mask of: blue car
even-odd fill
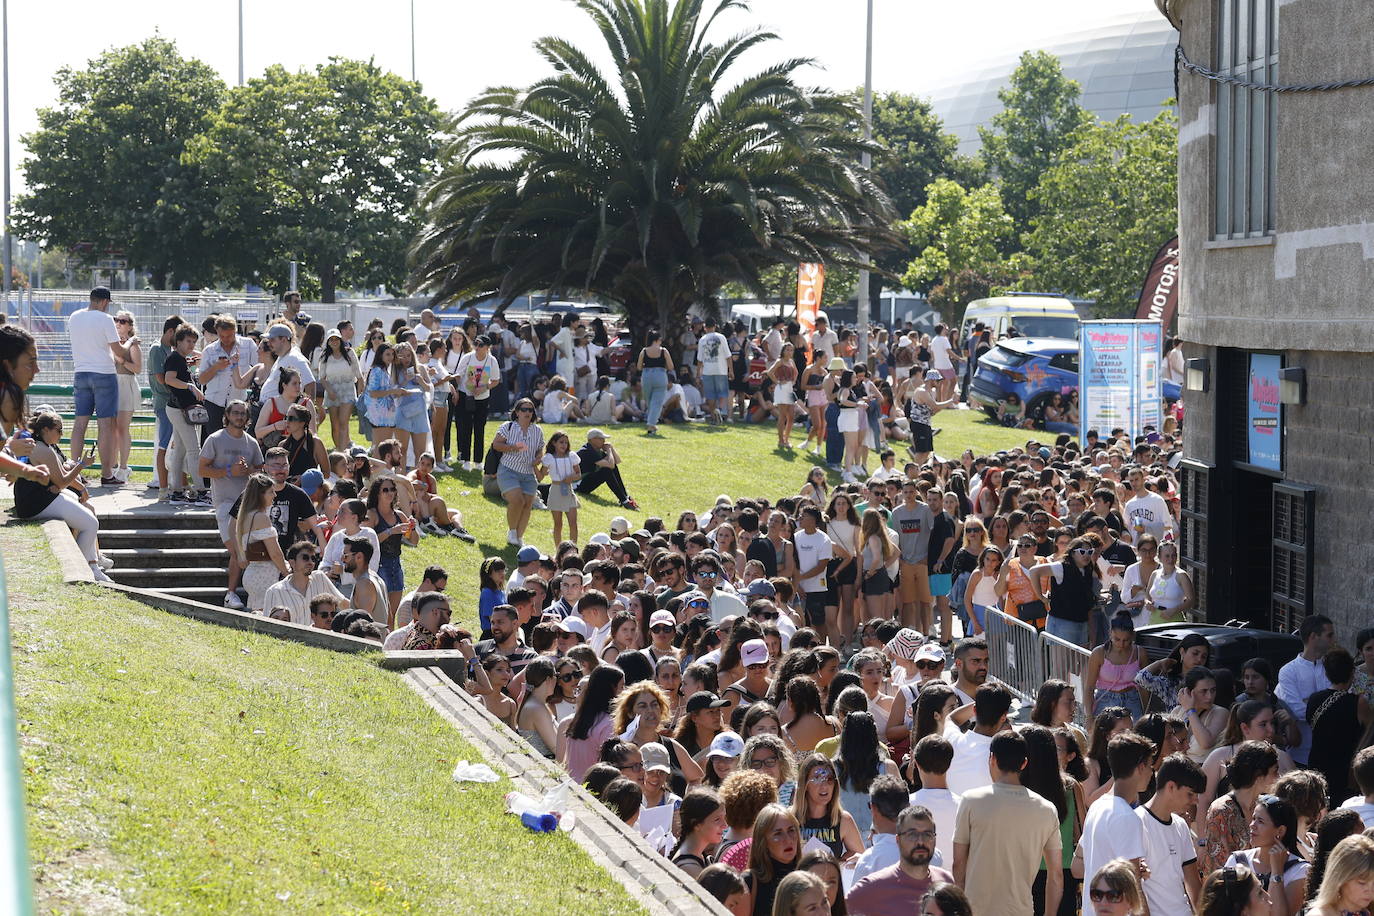
[[[1005,338],[980,358],[969,392],[970,401],[984,409],[993,419],[1001,421],[1008,412],[1017,412],[1007,404],[1009,396],[1014,395],[1025,408],[1023,417],[1031,419],[1038,426],[1043,419],[1044,409],[1054,394],[1066,395],[1078,390],[1079,380],[1078,368],[1079,346],[1076,340],[1052,338]],[[1075,432],[1067,427],[1053,431]]]

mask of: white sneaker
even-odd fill
[[[448,473],[453,469],[443,461],[437,461],[435,465],[435,471],[439,473]]]
[[[98,564],[102,570],[107,570],[112,569],[115,565],[114,560],[104,553],[98,553]]]
[[[523,545],[518,533],[513,529],[509,529],[507,538],[508,544],[517,547],[522,547]]]
[[[851,470],[844,470],[841,476],[843,482],[848,483],[854,483],[858,482]]]
[[[102,583],[112,583],[113,581],[99,566],[98,564],[91,564],[91,570],[95,581]]]
[[[155,476],[146,485],[145,489],[151,491],[156,491],[160,489],[160,486]]]
[[[547,506],[543,500],[537,495],[534,502],[532,505],[532,509],[537,510],[542,510],[547,511]]]
[[[223,603],[226,608],[238,610],[244,610],[245,606],[244,602],[238,595],[236,591],[231,591],[226,593]]]
[[[435,520],[431,519],[424,522],[422,526],[427,533],[434,535],[444,535],[446,533],[438,524]]]

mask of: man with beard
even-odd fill
[[[905,916],[911,914],[933,884],[953,882],[954,878],[948,871],[930,865],[936,842],[936,826],[930,811],[921,805],[911,805],[902,810],[896,821],[896,840],[900,858],[896,864],[872,873],[855,883],[845,900],[848,911],[856,916]]]
[[[973,703],[978,690],[988,679],[989,653],[986,641],[983,637],[967,637],[959,642],[954,651],[953,688],[961,706]]]
[[[220,537],[229,552],[227,589],[224,601],[226,607],[243,610],[244,604],[237,591],[244,564],[237,546],[231,510],[244,491],[249,476],[263,469],[264,459],[259,443],[245,433],[250,417],[248,406],[243,400],[230,400],[223,409],[224,427],[210,434],[202,446],[197,474],[210,480],[213,505]]]
[[[390,617],[386,586],[378,574],[370,570],[370,562],[374,552],[373,544],[365,537],[345,538],[342,558],[345,570],[354,577],[354,586],[350,603],[352,607],[367,613],[376,621],[393,628],[394,619]]]
[[[303,539],[321,543],[325,540],[321,535],[324,521],[318,514],[309,496],[299,487],[287,482],[289,470],[289,460],[287,451],[279,446],[266,450],[262,471],[273,480],[273,497],[267,513],[277,533],[283,554],[296,542]],[[239,511],[242,497],[241,493],[229,510],[229,517],[236,519]]]
[[[513,674],[518,674],[531,662],[537,658],[536,654],[526,647],[522,640],[518,613],[515,608],[505,603],[493,608],[490,620],[492,638],[478,642],[474,647],[479,661],[493,652],[499,652],[509,660]]]

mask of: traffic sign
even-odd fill
[[[128,262],[126,259],[106,258],[96,259],[95,266],[97,270],[123,270],[128,268]]]

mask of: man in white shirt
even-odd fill
[[[74,371],[73,382],[74,418],[71,430],[71,459],[80,460],[85,447],[85,433],[91,416],[97,419],[97,444],[102,472],[101,486],[115,486],[121,482],[113,473],[117,464],[113,439],[118,408],[118,387],[115,363],[123,360],[125,352],[112,317],[107,313],[112,299],[106,287],[97,287],[90,292],[89,307],[71,313],[68,323]]]
[[[1173,520],[1164,497],[1148,488],[1143,468],[1134,467],[1128,473],[1127,481],[1133,495],[1125,504],[1125,519],[1132,544],[1143,534],[1149,533],[1162,543],[1166,531],[1174,530]]]
[[[1197,845],[1183,816],[1196,804],[1199,793],[1206,788],[1206,778],[1199,766],[1184,754],[1172,754],[1161,765],[1156,775],[1156,791],[1148,803],[1134,810],[1144,829],[1144,861],[1149,870],[1149,878],[1141,883],[1152,913],[1193,913],[1200,896],[1201,878],[1196,867]]]
[[[1113,776],[1113,792],[1101,797],[1089,807],[1074,860],[1074,875],[1083,878],[1082,895],[1083,912],[1093,911],[1089,895],[1093,877],[1101,867],[1117,857],[1129,860],[1139,871],[1146,854],[1144,827],[1131,804],[1148,785],[1153,773],[1154,746],[1149,739],[1135,732],[1127,731],[1113,736],[1108,745],[1108,760]]]
[[[1341,808],[1353,810],[1359,814],[1366,828],[1374,828],[1374,746],[1361,749],[1354,758],[1353,771],[1355,782],[1362,794],[1349,798],[1342,803]]]
[[[937,400],[948,401],[953,393],[956,375],[951,356],[953,348],[949,340],[946,327],[942,323],[937,325],[929,347],[932,359],[931,369],[940,373],[941,380],[937,389]]]
[[[943,735],[931,734],[922,738],[913,750],[913,757],[923,787],[909,795],[909,804],[923,806],[930,810],[937,827],[937,854],[940,864],[953,863],[953,837],[961,796],[948,789],[947,777],[953,758],[953,745]]]
[[[792,538],[797,559],[799,589],[802,593],[806,625],[816,629],[823,641],[827,633],[827,606],[828,596],[827,573],[828,564],[834,555],[834,545],[826,533],[818,528],[821,522],[821,511],[817,506],[807,505],[802,509],[799,520],[800,527]],[[841,634],[831,634],[838,639]]]
[[[897,777],[885,774],[875,778],[870,785],[868,803],[872,819],[872,834],[868,846],[855,863],[851,886],[870,874],[896,864],[900,858],[896,835],[896,821],[908,803],[905,783]],[[932,864],[940,865],[932,859]]]
[[[769,365],[779,358],[783,346],[786,341],[785,331],[786,323],[783,319],[778,318],[773,321],[770,329],[762,341],[762,348]]]
[[[290,570],[290,574],[267,589],[264,600],[264,614],[269,615],[274,608],[285,607],[290,611],[290,622],[309,626],[311,622],[309,610],[311,600],[319,595],[327,595],[336,599],[340,606],[346,606],[346,600],[324,573],[317,570],[319,559],[318,547],[308,542],[300,540],[288,549],[286,557]]]
[[[705,333],[697,343],[696,358],[696,367],[702,386],[705,409],[709,418],[719,422],[728,411],[730,402],[729,382],[733,375],[733,368],[728,340],[717,329],[717,323],[713,317],[705,320]]]
[[[974,728],[966,732],[953,732],[948,736],[952,749],[952,759],[946,777],[947,789],[961,797],[974,789],[989,786],[993,780],[987,763],[993,737],[1011,726],[1006,717],[1012,702],[1011,692],[1001,683],[980,685],[975,696]]]
[[[275,324],[268,330],[266,338],[277,358],[273,368],[261,388],[264,398],[278,393],[278,378],[283,367],[289,367],[297,370],[300,374],[303,394],[313,398],[316,393],[316,380],[309,362],[297,347],[291,328],[284,324]]]
[[[698,590],[708,601],[713,622],[718,623],[728,617],[739,617],[747,614],[747,605],[724,580],[723,570],[717,556],[712,552],[702,552],[693,557],[690,568]]]
[[[588,589],[578,601],[576,615],[585,625],[588,631],[586,642],[595,652],[599,658],[603,649],[610,643],[610,626],[609,603],[604,595],[597,591]]]
[[[838,345],[838,335],[828,327],[828,319],[823,316],[818,316],[815,321],[814,330],[811,337],[811,345],[815,353],[824,355],[816,357],[816,363],[827,364],[835,355],[835,350]]]
[[[202,446],[209,436],[224,426],[224,411],[228,402],[245,398],[246,386],[237,383],[249,381],[240,376],[256,364],[256,349],[253,340],[238,336],[236,322],[229,316],[218,316],[214,325],[216,339],[203,350],[200,365],[199,381],[204,395],[204,402],[209,418],[201,428]]]
[[[1331,688],[1321,660],[1335,643],[1333,622],[1325,615],[1315,614],[1302,619],[1298,632],[1304,646],[1302,653],[1281,668],[1275,693],[1292,711],[1300,729],[1302,740],[1298,747],[1290,749],[1290,756],[1300,765],[1306,765],[1310,754],[1312,737],[1311,726],[1307,719],[1308,700],[1317,691]]]

